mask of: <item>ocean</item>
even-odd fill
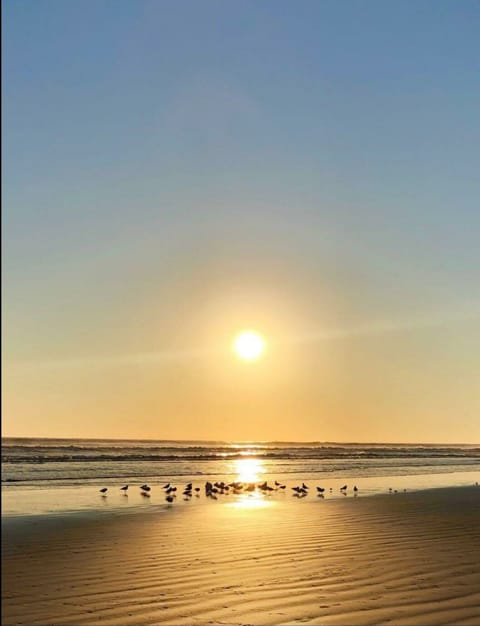
[[[202,486],[207,481],[278,481],[291,486],[306,481],[325,486],[330,497],[341,497],[338,486],[346,481],[362,484],[361,495],[370,495],[385,492],[391,484],[397,490],[473,484],[480,480],[480,445],[470,445],[329,443],[325,442],[250,442],[133,440],[13,438],[2,438],[2,464],[3,514],[24,514],[96,509],[99,505],[98,487],[106,487],[117,497],[122,484],[131,484],[129,505],[138,502],[139,486],[146,482],[159,489],[167,482],[183,485],[189,482]],[[123,509],[127,501],[117,499]],[[110,498],[108,506],[115,506],[115,501]],[[155,488],[150,501],[155,502]]]
[[[239,464],[247,459],[256,460],[265,475],[295,478],[313,477],[319,480],[329,477],[368,477],[384,475],[412,475],[430,473],[450,473],[480,470],[480,446],[470,445],[321,443],[267,442],[228,443],[224,442],[81,439],[44,439],[4,438],[2,442],[2,484],[20,483],[37,487],[48,484],[62,485],[95,484],[107,480],[136,481],[146,479],[200,479],[204,477],[229,477],[233,480],[238,473]]]

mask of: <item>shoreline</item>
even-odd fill
[[[132,509],[144,510],[160,506],[166,507],[165,496],[162,486],[169,480],[149,482],[152,489],[147,499],[141,496],[139,485],[132,482],[126,497],[119,488],[124,484],[114,480],[86,485],[31,486],[25,485],[10,485],[2,489],[2,516],[39,514],[43,515],[82,512],[105,512],[111,510],[121,513],[125,513]],[[339,488],[348,483],[347,499],[355,496],[352,489],[355,484],[359,486],[358,496],[363,498],[381,494],[392,495],[426,489],[471,486],[480,481],[480,471],[465,471],[461,472],[395,475],[368,477],[361,476],[337,478],[330,477],[306,476],[304,481],[311,486],[307,497],[295,499],[298,503],[317,499],[316,485],[321,484],[325,488],[324,501],[346,498]],[[200,487],[199,497],[193,497],[184,503],[181,493],[188,478],[178,477],[169,479],[179,487],[174,507],[190,507],[206,504],[219,504],[235,499],[239,499],[238,495],[220,495],[217,503],[204,498],[204,488],[206,477],[189,477],[196,487]],[[267,501],[281,502],[292,499],[292,487],[302,484],[302,480],[285,474],[279,477],[281,482],[286,485],[286,489],[265,493],[261,496]],[[275,476],[263,473],[261,481],[257,476],[256,485],[268,478],[269,484],[274,484]],[[104,486],[110,487],[106,498],[100,497],[99,489]],[[211,482],[215,482],[220,477],[210,477]],[[227,483],[232,477],[222,477]]]
[[[237,506],[232,502],[207,506],[153,509],[147,514],[118,515],[114,512],[89,515],[75,514],[2,519],[3,623],[63,625],[86,624],[290,624],[294,623],[331,624],[476,624],[480,623],[480,490],[479,486],[430,489],[397,494],[303,502],[301,506],[291,500],[259,506]]]

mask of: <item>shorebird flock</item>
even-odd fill
[[[260,493],[264,495],[269,495],[275,492],[286,492],[287,486],[275,480],[272,487],[267,481],[260,483],[251,482],[245,483],[236,481],[231,483],[206,481],[203,487],[203,492],[206,497],[213,500],[218,500],[219,496],[250,494],[254,492]],[[202,488],[198,486],[193,487],[193,483],[188,483],[180,490],[169,482],[162,487],[166,502],[171,505],[177,497],[177,492],[182,494],[184,501],[188,501],[193,497],[199,498],[202,492]],[[318,498],[324,498],[327,489],[321,486],[316,486],[315,490],[310,490],[309,486],[302,482],[301,486],[294,486],[290,488],[293,493],[291,495],[297,498],[304,498],[313,492]],[[151,494],[151,486],[144,484],[140,486],[141,497],[149,498]],[[340,488],[340,494],[347,495],[349,488],[347,484]],[[99,490],[103,498],[107,496],[108,488],[105,487]],[[127,496],[129,486],[128,484],[120,488],[124,495]],[[359,490],[355,484],[352,491],[355,497]],[[329,493],[333,493],[333,488],[329,487]]]

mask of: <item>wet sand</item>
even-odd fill
[[[140,512],[55,515],[2,519],[2,616],[4,624],[291,624],[295,623],[332,624],[480,624],[480,487],[461,487],[338,500],[272,501],[256,499],[233,502],[212,502],[203,506],[156,506]]]

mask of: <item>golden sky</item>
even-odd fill
[[[241,2],[42,2],[4,2],[3,81],[3,434],[13,436],[170,438],[431,442],[480,442],[480,280],[478,4],[449,2],[424,11],[415,3],[362,3],[316,2]],[[265,337],[265,353],[255,362],[240,361],[230,349],[235,335],[245,329],[255,329]]]

